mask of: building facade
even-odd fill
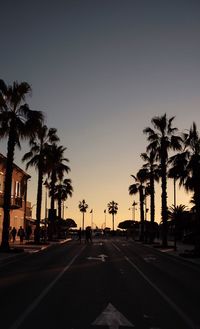
[[[10,221],[10,227],[14,227],[17,229],[21,226],[26,229],[26,224],[31,218],[31,206],[30,202],[27,202],[27,183],[31,176],[26,173],[14,163],[13,168],[12,183],[11,198]],[[4,191],[4,186],[6,167],[6,158],[0,153],[0,241],[2,236],[3,213]]]

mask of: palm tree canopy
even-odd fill
[[[83,200],[79,202],[79,207],[78,205],[80,212],[85,213],[87,211],[88,205],[85,201],[84,198]]]
[[[112,201],[110,202],[109,202],[107,206],[108,206],[108,210],[109,214],[117,214],[118,208],[118,203],[114,202],[116,201]]]
[[[65,201],[68,197],[72,197],[73,188],[71,184],[72,183],[71,179],[67,179],[67,178],[65,179],[59,183],[55,185],[55,199],[60,199]]]
[[[140,156],[145,163],[143,166],[143,169],[147,170],[145,174],[148,180],[151,176],[153,176],[153,179],[158,182],[160,177],[160,168],[158,164],[156,162],[156,151],[154,150],[150,150],[147,152],[143,153],[142,152]]]
[[[64,163],[69,161],[68,159],[64,157],[64,153],[67,148],[62,146],[59,146],[54,143],[52,145],[48,145],[46,154],[47,156],[47,170],[49,173],[49,177],[53,172],[56,176],[56,179],[62,180],[65,172],[68,173],[70,170],[69,166]]]
[[[36,130],[36,134],[34,138],[31,138],[29,143],[31,147],[30,151],[25,154],[22,159],[22,161],[27,161],[26,168],[27,169],[31,166],[38,168],[41,166],[41,162],[42,160],[43,169],[47,167],[48,154],[49,148],[51,144],[56,142],[60,140],[59,139],[57,135],[57,129],[53,128],[49,128],[41,123],[37,128]]]
[[[187,213],[188,211],[187,206],[180,204],[181,205],[173,206],[169,207],[168,213],[168,217],[173,220],[181,220],[183,216],[183,214]]]
[[[11,87],[11,85],[7,86],[3,80],[0,80],[0,137],[8,137],[12,130],[12,138],[14,138],[16,143],[20,148],[20,139],[30,138],[31,135],[34,136],[39,122],[42,122],[44,117],[42,111],[37,111],[31,110],[25,102],[26,96],[31,93],[31,88],[29,84],[25,82],[18,83],[16,80]]]
[[[159,117],[160,116],[155,116],[151,121],[154,128],[154,129],[148,127],[143,130],[144,133],[148,136],[147,139],[150,143],[147,147],[147,151],[154,150],[156,150],[157,156],[157,160],[162,158],[164,157],[167,161],[168,157],[168,152],[170,149],[177,150],[181,150],[182,146],[182,137],[178,135],[175,135],[178,130],[177,128],[173,127],[172,128],[172,123],[175,117],[167,118],[166,113],[163,116]]]

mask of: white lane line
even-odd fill
[[[57,282],[64,274],[70,267],[78,257],[85,248],[85,245],[79,252],[79,253],[72,258],[72,259],[64,268],[56,277],[42,292],[27,308],[21,315],[11,326],[9,329],[18,329],[23,322],[38,305],[41,301],[49,292]]]
[[[120,253],[121,251],[119,247],[118,247],[113,243],[112,242],[113,247],[119,251]]]
[[[171,299],[154,284],[139,268],[126,256],[125,257],[125,258],[131,265],[143,278],[152,288],[156,290],[159,295],[170,305],[172,309],[174,309],[185,322],[188,326],[188,329],[192,329],[196,328],[192,320],[188,317],[185,314]]]

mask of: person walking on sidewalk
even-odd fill
[[[23,242],[25,235],[24,229],[23,229],[21,225],[18,231],[18,235],[20,239],[20,244],[23,244]]]
[[[12,241],[14,244],[16,237],[17,231],[15,227],[13,227],[11,231]]]

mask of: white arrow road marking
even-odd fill
[[[110,302],[107,307],[105,309],[97,318],[92,324],[92,325],[103,326],[107,326],[111,329],[119,329],[119,326],[134,327],[134,325],[125,318]]]
[[[107,255],[101,254],[101,255],[96,256],[98,257],[90,257],[92,256],[88,257],[87,258],[87,259],[92,260],[99,260],[103,262],[105,262],[106,257],[109,257]]]
[[[102,254],[101,255],[97,256],[101,258],[102,262],[105,262],[105,258],[109,256]]]
[[[147,262],[155,261],[156,259],[157,258],[151,255],[146,255],[148,256],[144,257],[144,260]]]

